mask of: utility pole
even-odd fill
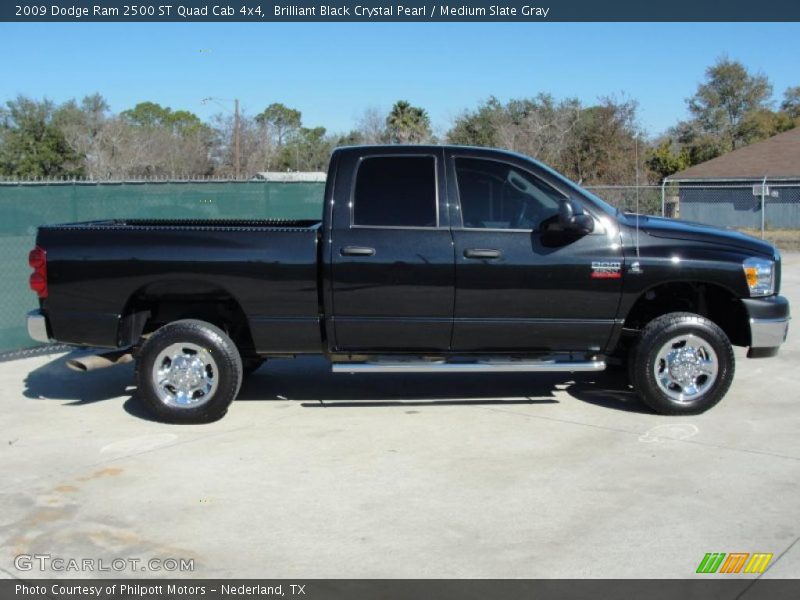
[[[235,176],[238,181],[240,178],[240,128],[239,105],[238,97],[235,101],[235,123],[234,127],[235,147]]]
[[[234,140],[234,160],[235,176],[236,180],[240,180],[241,174],[240,145],[240,120],[239,99],[218,98],[212,97],[206,97],[201,100],[202,105],[208,102],[213,102],[224,108],[225,108],[220,102],[234,102],[234,130],[233,134]]]

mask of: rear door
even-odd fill
[[[360,155],[353,149],[340,158],[336,183],[337,195],[333,209],[330,248],[332,299],[336,350],[380,352],[447,351],[451,340],[454,297],[454,263],[453,246],[444,194],[443,153],[440,148],[397,148],[378,154],[373,148]],[[342,198],[344,188],[348,191],[348,197]]]
[[[472,352],[488,351],[531,352],[559,350],[600,351],[605,345],[613,326],[621,290],[622,256],[618,236],[600,226],[593,234],[581,235],[545,232],[546,224],[557,218],[559,204],[566,196],[555,179],[526,161],[510,157],[508,161],[475,153],[460,154],[455,150],[447,153],[450,180],[458,183],[450,187],[456,267],[456,295],[452,350]]]

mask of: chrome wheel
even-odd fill
[[[701,337],[691,334],[674,337],[662,346],[657,354],[653,368],[656,381],[661,391],[674,400],[680,402],[690,402],[701,396],[711,388],[717,379],[719,368],[719,361],[716,353],[709,343]]]
[[[213,396],[218,386],[219,370],[216,361],[208,350],[196,344],[187,342],[171,344],[162,350],[157,356],[152,369],[152,378],[153,386],[161,402],[171,407],[182,408],[193,408],[207,403]]]

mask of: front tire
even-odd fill
[[[633,350],[629,367],[631,383],[643,401],[654,410],[662,414],[675,415],[699,414],[713,407],[724,397],[733,381],[735,362],[732,345],[724,331],[711,321],[694,313],[675,312],[664,315],[653,320],[643,329],[638,342]]]
[[[214,421],[222,417],[237,394],[242,383],[243,371],[241,357],[234,343],[222,330],[207,322],[196,320],[181,320],[166,324],[150,336],[142,347],[137,360],[136,377],[140,398],[149,412],[159,420],[176,423],[202,423]]]

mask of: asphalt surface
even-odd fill
[[[206,426],[174,426],[149,421],[135,397],[130,365],[83,374],[67,371],[63,354],[0,363],[0,577],[179,576],[204,577],[403,578],[431,577],[506,578],[572,577],[691,578],[706,552],[765,552],[775,554],[763,577],[800,577],[800,396],[797,389],[800,337],[795,324],[778,358],[748,361],[738,348],[735,384],[723,402],[705,415],[688,418],[663,417],[645,410],[616,374],[550,375],[332,375],[323,359],[277,360],[261,368],[246,384],[225,419]],[[800,253],[784,256],[783,294],[800,307]],[[69,570],[69,559],[93,559],[96,570],[117,560],[141,559],[136,567],[102,573]],[[63,559],[62,569],[28,570],[14,558],[37,553]],[[141,571],[142,562],[169,558],[193,562],[194,571]]]

